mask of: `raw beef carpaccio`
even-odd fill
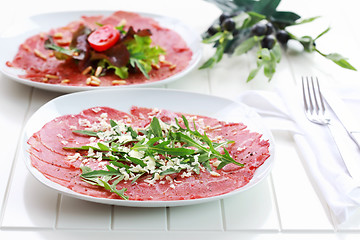
[[[110,125],[110,120],[120,122],[132,127],[132,129],[145,129],[151,122],[154,117],[167,124],[175,124],[175,118],[178,119],[178,124],[183,125],[182,115],[188,120],[190,126],[196,126],[196,131],[202,134],[206,133],[206,136],[214,142],[231,141],[225,147],[231,157],[242,165],[231,163],[225,165],[221,169],[217,169],[218,162],[216,158],[209,160],[211,170],[200,167],[200,171],[197,173],[184,170],[154,179],[154,174],[146,173],[134,181],[125,178],[116,185],[116,189],[127,189],[124,193],[129,200],[150,201],[160,201],[183,200],[205,198],[225,194],[240,188],[247,184],[252,178],[256,169],[260,167],[269,157],[269,141],[262,138],[262,135],[256,132],[249,131],[243,123],[229,123],[208,117],[182,113],[174,112],[168,110],[133,106],[128,114],[109,107],[94,107],[83,111],[78,114],[60,116],[47,123],[27,140],[30,146],[29,153],[32,165],[47,178],[78,193],[100,198],[123,199],[117,194],[105,189],[101,186],[90,184],[82,179],[82,167],[86,166],[94,170],[106,169],[105,167],[110,161],[106,159],[88,158],[89,150],[83,150],[75,149],[100,141],[94,137],[76,133],[73,130],[80,130],[105,131]],[[127,164],[133,166],[133,162]]]
[[[89,74],[83,74],[84,69],[74,60],[57,60],[52,50],[45,49],[44,44],[49,36],[53,37],[55,42],[61,47],[68,48],[74,32],[83,24],[93,30],[102,25],[108,24],[114,26],[118,26],[124,22],[126,30],[132,27],[135,31],[146,29],[150,30],[151,34],[152,45],[160,47],[166,51],[163,60],[149,72],[149,78],[145,77],[140,71],[131,72],[127,79],[121,79],[113,73],[108,73],[104,76],[99,76],[100,83],[95,86],[132,85],[160,81],[176,74],[182,71],[188,66],[193,54],[182,37],[176,32],[168,28],[160,26],[158,22],[151,18],[142,16],[136,13],[122,11],[118,11],[108,16],[83,16],[78,21],[74,21],[63,27],[53,29],[48,32],[41,32],[27,39],[19,47],[18,51],[13,60],[7,61],[7,66],[26,70],[25,74],[19,76],[32,81],[50,84],[60,84],[66,86],[93,86],[87,81]]]

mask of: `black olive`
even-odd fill
[[[267,31],[267,27],[266,24],[260,23],[257,24],[252,27],[252,33],[257,36],[261,36],[265,35]]]
[[[233,19],[232,18],[228,18],[224,20],[221,26],[223,30],[226,30],[231,32],[235,30],[235,27],[236,25]]]
[[[273,33],[273,27],[272,23],[268,22],[267,24],[266,22],[266,29],[267,27],[265,35],[269,35]]]
[[[283,44],[286,44],[287,42],[290,38],[289,34],[284,30],[280,30],[276,33],[276,37],[279,42]]]
[[[222,13],[219,18],[220,24],[221,24],[227,19],[232,17],[232,15],[228,13]]]
[[[218,31],[218,29],[214,26],[210,26],[207,31],[207,33],[211,36],[217,33]]]
[[[266,35],[268,36],[265,36],[261,42],[262,49],[263,48],[271,49],[273,48],[275,44],[275,40],[274,36],[270,35]]]

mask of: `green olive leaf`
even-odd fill
[[[338,65],[346,69],[352,70],[356,71],[357,69],[350,64],[347,60],[346,58],[341,55],[337,53],[323,54],[318,51],[321,55],[337,64]]]
[[[259,38],[256,36],[252,36],[254,37],[249,38],[244,41],[238,46],[235,49],[233,54],[236,55],[240,55],[245,53],[252,49],[259,41]]]

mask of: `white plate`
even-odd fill
[[[140,84],[120,86],[100,87],[72,86],[67,86],[35,82],[27,79],[21,78],[18,75],[25,72],[22,70],[13,68],[6,66],[6,61],[12,61],[17,52],[20,45],[29,37],[42,32],[46,32],[51,29],[63,26],[72,21],[79,20],[81,16],[87,16],[100,15],[107,16],[113,13],[113,11],[75,11],[71,12],[59,12],[36,15],[23,20],[8,28],[8,31],[3,34],[0,39],[0,50],[1,54],[0,65],[0,70],[7,76],[20,83],[34,87],[47,90],[61,92],[71,92],[109,88],[121,88],[153,86],[161,84],[165,84],[178,79],[187,74],[197,66],[202,56],[201,39],[200,35],[189,26],[174,18],[147,13],[137,13],[142,16],[149,17],[157,21],[162,26],[176,31],[185,41],[193,53],[192,58],[187,67],[182,71],[174,75],[162,80],[154,82]]]
[[[145,89],[135,88],[133,89],[111,89],[81,92],[65,95],[57,98],[45,104],[30,118],[25,127],[22,138],[22,152],[26,165],[35,178],[47,186],[68,195],[82,199],[107,204],[140,207],[158,207],[187,205],[216,200],[234,195],[249,189],[254,186],[266,177],[270,171],[274,160],[274,143],[272,135],[256,112],[245,105],[228,99],[201,94],[171,90],[161,89]],[[246,124],[250,130],[262,133],[264,139],[269,139],[270,143],[270,156],[263,165],[258,168],[250,182],[243,187],[232,192],[218,196],[206,198],[190,200],[168,201],[131,201],[91,197],[77,193],[67,188],[55,183],[48,179],[40,172],[32,166],[28,151],[29,146],[26,142],[32,134],[40,130],[44,124],[59,116],[70,114],[77,114],[83,110],[91,107],[102,106],[108,106],[123,111],[128,112],[132,105],[147,107],[153,107],[172,110],[172,111],[209,116],[222,120],[236,122],[242,122]]]

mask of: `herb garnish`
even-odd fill
[[[64,147],[64,149],[71,150],[88,150],[88,155],[81,156],[84,158],[95,158],[108,161],[103,169],[98,170],[94,170],[87,166],[81,167],[82,172],[81,179],[90,184],[99,186],[117,194],[124,199],[129,199],[125,194],[126,189],[117,190],[116,185],[121,181],[131,181],[134,183],[145,174],[150,177],[144,180],[151,184],[169,174],[184,172],[191,175],[192,173],[199,174],[202,168],[212,172],[210,160],[216,158],[219,163],[217,167],[218,170],[231,163],[241,166],[244,164],[238,162],[233,159],[225,148],[228,145],[234,143],[234,141],[225,141],[221,143],[216,143],[210,140],[206,133],[201,134],[197,129],[194,122],[192,130],[187,119],[182,115],[182,121],[184,126],[183,128],[177,118],[174,124],[168,124],[155,117],[153,117],[149,125],[143,129],[135,129],[119,121],[110,120],[109,130],[98,132],[86,130],[74,130],[73,133],[99,138],[95,143],[75,148]],[[218,149],[223,149],[224,153],[220,153]]]
[[[266,77],[271,80],[276,70],[276,66],[281,60],[281,45],[286,48],[287,42],[291,39],[299,42],[303,47],[305,52],[316,52],[340,66],[347,69],[356,70],[347,60],[346,58],[337,53],[324,54],[316,46],[315,41],[329,31],[330,27],[314,38],[307,36],[298,37],[288,31],[287,27],[311,22],[319,17],[314,17],[307,19],[303,19],[296,13],[289,11],[278,11],[277,8],[281,0],[205,0],[218,6],[223,12],[221,16],[217,19],[203,35],[203,43],[212,44],[216,50],[213,56],[206,61],[199,69],[203,69],[212,67],[222,59],[224,53],[232,55],[238,56],[247,52],[257,46],[256,59],[257,67],[250,72],[246,81],[252,80],[262,68]]]
[[[136,31],[130,26],[126,32],[123,25],[115,27],[120,33],[120,38],[114,46],[103,52],[98,52],[91,48],[87,40],[92,31],[88,27],[81,25],[73,35],[70,46],[65,48],[57,45],[51,36],[46,40],[44,46],[46,49],[53,50],[55,57],[59,60],[63,60],[72,59],[76,61],[81,71],[92,65],[93,69],[95,69],[99,66],[103,69],[101,75],[106,75],[107,71],[113,70],[116,75],[123,79],[127,79],[130,71],[133,72],[140,71],[146,78],[150,78],[149,73],[152,68],[152,65],[158,65],[160,56],[166,54],[165,50],[158,46],[153,46],[152,44],[151,33],[149,29],[140,29]]]

